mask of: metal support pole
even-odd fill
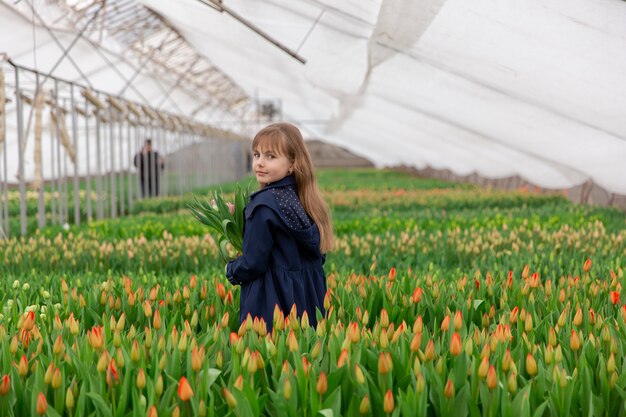
[[[3,131],[0,134],[4,137],[2,153],[3,153],[3,173],[2,190],[3,200],[4,204],[2,208],[4,214],[3,217],[4,226],[3,231],[5,237],[10,237],[9,216],[9,208],[8,185],[8,165],[7,150],[6,127],[6,110],[2,114],[3,121],[2,126]],[[6,89],[3,94],[6,98]],[[6,103],[1,103],[4,104],[6,109]]]
[[[117,218],[117,188],[116,184],[117,180],[115,170],[115,137],[114,133],[115,129],[115,124],[114,120],[115,114],[115,110],[111,107],[109,107],[109,122],[110,144],[110,198],[111,212],[110,216],[113,218]]]
[[[45,181],[42,180],[38,194],[38,227],[41,228],[45,227],[46,221],[46,211],[44,194],[45,192]],[[36,77],[36,83],[38,87],[35,92],[35,103],[37,100],[37,96],[39,93],[39,89],[43,87],[39,82],[39,75],[37,72]],[[43,162],[43,158],[40,159],[42,176],[43,178],[44,167]],[[43,108],[39,111],[43,114]]]
[[[74,87],[71,83],[70,88],[70,103],[72,111],[72,125],[73,143],[75,154],[73,179],[74,215],[74,224],[78,226],[80,223],[80,199],[79,201],[80,188],[78,174],[79,155],[78,132],[78,125],[75,104]]]
[[[96,119],[96,187],[96,198],[97,202],[96,215],[97,220],[101,220],[104,216],[104,211],[102,193],[103,193],[102,186],[102,173],[101,150],[101,129],[100,110],[96,109],[95,115]]]
[[[118,122],[119,153],[119,171],[117,176],[119,181],[119,210],[120,216],[126,215],[125,200],[125,181],[124,168],[128,162],[124,158],[124,132],[123,128],[124,120],[123,114],[120,113],[120,119]]]
[[[69,223],[69,189],[68,162],[68,150],[66,149],[63,153],[62,161],[63,163],[62,190],[63,188],[63,205],[64,209],[63,216],[63,224]],[[64,113],[59,112],[59,116],[63,123],[61,126],[66,127],[66,118]],[[65,108],[68,105],[64,99],[64,101]],[[67,138],[70,144],[71,146],[71,141]],[[67,131],[67,129],[64,130]]]
[[[24,167],[24,151],[22,148],[22,144],[24,140],[23,135],[23,112],[21,94],[19,79],[19,70],[17,67],[15,70],[16,96],[18,139],[18,162],[20,201],[20,213],[21,235],[23,236],[27,234],[26,201],[26,188],[24,174],[25,176]]]
[[[129,165],[127,172],[126,179],[126,184],[128,207],[128,212],[131,212],[134,204],[132,191],[134,187],[132,171],[133,166],[132,139],[132,130],[130,121],[127,125],[127,158]]]
[[[90,161],[91,157],[90,152],[90,143],[89,106],[88,101],[89,100],[85,99],[85,144],[86,166],[86,195],[87,217],[87,222],[91,222],[93,218],[92,206],[91,191],[92,182],[91,177],[90,167],[91,167]]]
[[[56,153],[57,157],[56,164],[57,169],[56,184],[58,203],[58,224],[64,224],[64,209],[62,203],[62,182],[61,177],[62,173],[61,168],[61,147],[60,143],[61,115],[58,100],[59,100],[58,91],[58,80],[55,79],[55,91],[54,96],[55,100],[55,104],[56,132]],[[52,152],[54,155],[54,148]]]

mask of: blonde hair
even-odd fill
[[[280,154],[286,156],[293,165],[293,171],[297,187],[299,200],[309,216],[313,219],[320,233],[320,249],[323,254],[334,248],[334,233],[329,209],[322,197],[316,182],[312,160],[305,144],[301,133],[297,127],[287,123],[275,123],[265,127],[256,134],[252,144],[253,152],[261,148],[274,150]]]

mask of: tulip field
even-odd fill
[[[274,311],[273,332],[268,334],[264,322],[250,318],[241,325],[237,321],[239,289],[228,284],[216,241],[185,207],[190,196],[141,201],[127,218],[95,222],[67,230],[52,227],[26,236],[0,241],[0,416],[265,416],[626,416],[626,294],[622,294],[626,253],[626,215],[618,210],[574,205],[561,195],[540,195],[528,190],[505,192],[419,179],[390,170],[320,171],[320,186],[332,210],[338,246],[327,258],[328,291],[324,303],[327,310],[315,329],[294,308],[289,312]],[[223,186],[226,193],[234,190],[234,183]]]

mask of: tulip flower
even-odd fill
[[[75,404],[75,400],[73,392],[71,388],[72,387],[68,387],[66,391],[65,404],[67,408],[71,410],[74,408]]]
[[[387,312],[386,309],[383,308],[380,315],[380,323],[381,327],[386,328],[389,326],[389,317]]]
[[[387,390],[383,400],[383,409],[385,413],[389,414],[394,411],[395,405],[393,393],[390,391],[392,390]]]
[[[346,349],[342,349],[342,351],[338,359],[338,362],[337,367],[339,368],[343,367],[346,363],[348,359],[348,350]]]
[[[419,303],[422,297],[422,293],[423,293],[422,289],[419,287],[415,288],[415,289],[411,298],[411,301],[415,304]]]
[[[514,370],[509,376],[507,380],[507,388],[510,393],[514,393],[517,389],[517,374]]]
[[[235,408],[237,405],[237,401],[231,392],[225,387],[222,389],[222,393],[226,401],[226,402],[230,408]]]
[[[575,351],[579,350],[581,346],[581,342],[578,333],[574,330],[571,331],[570,340],[570,346],[573,351]]]
[[[40,392],[37,399],[36,407],[36,411],[39,415],[43,415],[47,412],[48,408],[48,404],[45,396]]]
[[[489,368],[488,373],[486,378],[486,382],[489,389],[492,390],[497,386],[497,375],[495,369],[495,368],[492,364]]]
[[[424,352],[424,361],[430,361],[434,359],[435,357],[435,348],[434,343],[432,339],[431,338],[428,342]]]
[[[450,343],[450,352],[453,356],[457,356],[461,353],[462,349],[462,344],[459,333],[455,332],[452,337]]]
[[[94,326],[91,330],[87,331],[87,338],[90,344],[94,349],[99,350],[103,347],[104,343],[104,337],[103,328],[100,326]]]
[[[489,368],[489,362],[488,357],[483,357],[483,358],[479,366],[477,373],[478,377],[482,379],[486,378]]]
[[[316,387],[317,392],[321,395],[325,394],[328,388],[328,383],[327,378],[325,372],[322,371],[319,376]]]
[[[146,377],[143,368],[140,368],[136,379],[136,385],[141,391],[146,385]]]
[[[394,267],[392,267],[389,272],[388,277],[389,281],[391,281],[395,280],[396,274],[396,268]]]
[[[584,262],[583,267],[583,272],[587,273],[589,272],[591,268],[592,262],[590,259],[588,259]]]
[[[57,389],[62,385],[63,381],[60,369],[59,368],[55,368],[55,369],[52,376],[51,385],[53,389]]]
[[[26,355],[22,355],[22,356],[17,366],[19,376],[25,376],[28,372],[28,361],[26,357]]]
[[[181,401],[187,401],[192,397],[194,396],[194,393],[186,377],[182,376],[179,381],[178,388],[178,396]]]
[[[158,417],[158,413],[156,408],[153,404],[148,411],[147,417]]]
[[[463,323],[462,312],[458,310],[455,312],[454,319],[454,328],[457,332],[458,331],[461,329]]]
[[[119,381],[119,375],[116,364],[115,365],[115,360],[112,359],[109,363],[108,368],[107,366],[106,381],[109,386],[111,386],[116,385]]]
[[[362,385],[365,383],[365,376],[360,366],[356,364],[355,369],[355,377],[358,383]]]
[[[448,379],[444,389],[444,393],[445,397],[449,399],[453,397],[455,393],[454,383],[453,383],[451,379]]]
[[[526,357],[526,370],[528,374],[532,377],[536,375],[537,373],[537,365],[535,360],[532,354],[528,353]]]
[[[28,331],[32,330],[35,324],[35,315],[33,311],[28,311],[30,312],[25,313],[23,321],[23,327],[21,327],[27,331]]]
[[[361,402],[359,406],[359,412],[362,414],[368,414],[370,411],[370,404],[369,397],[366,395]]]
[[[619,303],[620,299],[620,293],[616,291],[612,291],[611,293],[610,291],[610,301],[612,305],[616,305]]]
[[[283,388],[283,395],[286,400],[288,400],[291,398],[292,390],[291,384],[289,380],[290,379],[286,379]]]
[[[11,386],[11,380],[9,375],[5,373],[0,380],[0,396],[4,396],[7,395],[10,390]]]
[[[387,360],[387,357],[384,352],[380,352],[379,357],[378,366],[378,370],[381,375],[383,375],[387,374],[390,370],[390,361]]]
[[[360,341],[360,333],[359,329],[358,324],[357,322],[352,322],[348,327],[348,338],[352,343],[356,343]]]
[[[444,332],[448,331],[450,323],[450,316],[448,315],[446,315],[442,321],[441,324],[440,328],[442,332]]]

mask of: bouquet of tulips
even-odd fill
[[[231,260],[232,256],[229,250],[229,244],[238,253],[242,252],[244,220],[244,208],[246,204],[250,193],[249,186],[245,188],[237,186],[234,196],[234,203],[226,200],[221,191],[214,191],[211,200],[205,197],[201,199],[194,195],[194,201],[187,205],[196,219],[210,228],[217,238],[219,252],[225,263]]]

